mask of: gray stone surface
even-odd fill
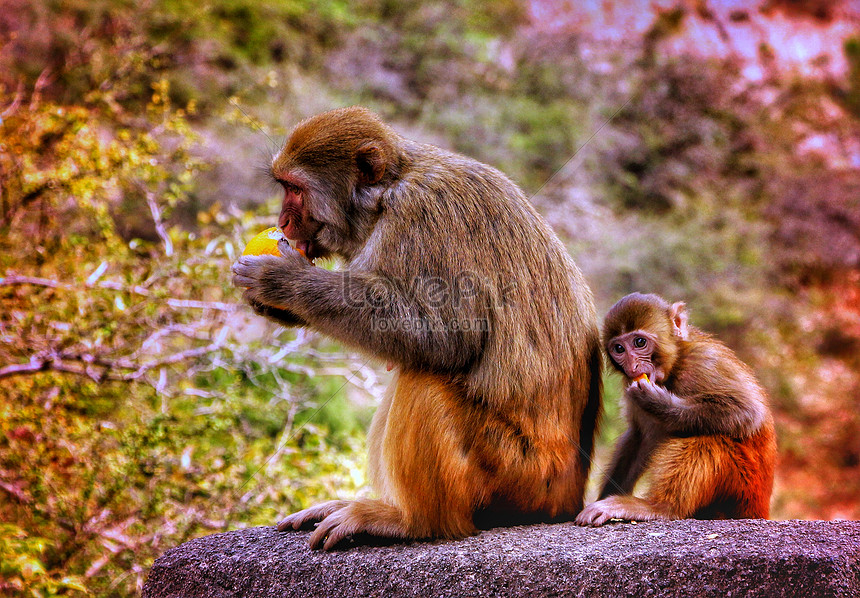
[[[278,532],[273,528],[256,528],[202,537],[168,551],[154,563],[143,592],[145,598],[194,597],[220,598],[244,596],[346,597],[593,596],[719,596],[725,598],[736,596],[860,596],[860,522],[786,521],[685,521],[610,525],[596,530],[568,524],[542,525],[491,530],[460,541],[419,542],[385,546],[362,546],[330,553],[309,550],[306,532]]]

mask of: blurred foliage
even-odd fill
[[[68,595],[84,595],[88,592],[81,579],[76,576],[59,577],[48,573],[41,558],[49,543],[46,538],[31,537],[22,529],[14,525],[0,523],[0,591],[5,594],[16,593],[40,597],[50,597]]]
[[[32,542],[9,545],[9,563],[22,563],[11,579],[22,595],[44,595],[83,584],[99,594],[128,595],[141,585],[149,564],[163,550],[201,532],[276,521],[277,514],[304,507],[361,483],[360,420],[332,410],[347,374],[317,374],[320,364],[350,362],[316,340],[301,341],[287,366],[271,360],[279,345],[297,341],[290,332],[238,339],[249,317],[235,310],[225,274],[236,254],[236,234],[255,222],[215,212],[213,223],[191,232],[168,226],[160,218],[186,199],[185,190],[199,164],[184,152],[193,139],[179,110],[165,116],[158,89],[139,129],[118,126],[106,134],[106,113],[44,105],[4,121],[4,144],[14,144],[13,152],[3,152],[3,167],[12,173],[4,187],[4,234],[0,239],[0,302],[0,363],[33,366],[26,374],[5,382],[0,411],[0,489],[10,500],[0,501],[0,518],[53,539],[35,555]],[[126,201],[146,205],[145,195],[158,196],[151,224],[157,244],[137,237],[124,241],[120,229],[136,230],[120,209]],[[326,407],[314,417],[314,425],[292,428],[313,414],[317,404]]]
[[[845,54],[849,64],[849,72],[848,76],[847,89],[844,94],[844,101],[849,108],[856,116],[860,116],[860,37],[853,37],[845,42]]]
[[[702,59],[663,51],[691,16],[680,8],[655,13],[652,27],[635,43],[606,48],[576,26],[542,28],[519,2],[447,0],[417,3],[331,0],[278,2],[158,0],[0,0],[0,480],[0,591],[14,596],[129,595],[139,590],[153,559],[168,548],[197,535],[249,525],[272,524],[279,515],[334,496],[350,496],[363,482],[364,432],[384,383],[377,364],[307,332],[274,328],[240,306],[227,272],[245,238],[273,222],[278,200],[253,182],[280,138],[297,119],[334,105],[364,102],[408,135],[452,148],[499,167],[522,185],[573,250],[603,309],[631,290],[658,292],[691,307],[693,323],[719,335],[753,366],[772,395],[782,454],[773,509],[777,517],[860,516],[860,326],[860,136],[858,35],[845,43],[846,79],[807,78],[766,66],[762,81],[748,81],[734,57]],[[596,461],[603,464],[621,427],[618,378],[607,373],[606,413]]]
[[[142,6],[142,17],[132,3],[43,3],[0,11],[5,41],[0,57],[6,68],[0,81],[0,229],[0,379],[4,380],[0,409],[0,521],[7,522],[0,537],[3,594],[27,596],[68,595],[73,592],[125,596],[139,592],[151,561],[166,549],[196,535],[248,525],[272,524],[279,515],[343,493],[352,494],[363,482],[363,430],[368,421],[367,408],[344,408],[344,390],[359,384],[369,398],[379,393],[367,363],[318,338],[262,324],[238,306],[226,272],[244,238],[263,224],[249,213],[196,202],[194,193],[205,164],[195,154],[199,138],[190,123],[201,118],[198,89],[178,107],[172,81],[182,70],[164,60],[189,40],[203,42],[207,33],[197,31],[174,47],[148,29],[191,16],[176,4]],[[215,27],[242,12],[238,2],[198,27]],[[55,57],[50,67],[36,71],[38,50]],[[252,49],[227,35],[224,49]],[[191,228],[177,225],[194,214]]]

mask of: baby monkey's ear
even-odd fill
[[[688,340],[689,336],[688,325],[688,316],[685,303],[681,302],[677,302],[672,304],[669,310],[669,315],[673,328],[673,333],[682,340]]]

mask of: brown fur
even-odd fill
[[[569,517],[580,511],[600,406],[600,346],[592,294],[566,250],[516,185],[495,169],[465,157],[402,138],[365,109],[349,108],[325,113],[300,123],[271,167],[274,178],[284,184],[285,194],[281,225],[289,238],[308,244],[311,256],[340,255],[346,263],[342,272],[312,267],[284,244],[281,257],[243,257],[234,267],[234,283],[247,289],[244,296],[258,312],[283,323],[307,325],[398,366],[399,374],[373,420],[369,437],[371,480],[379,498],[331,502],[297,513],[280,522],[279,529],[297,528],[321,521],[311,539],[312,546],[331,548],[347,537],[364,534],[394,538],[462,537],[481,525]],[[419,323],[427,329],[406,329],[402,323]],[[486,324],[465,330],[460,322]]]
[[[613,366],[627,379],[626,407],[629,427],[619,442],[599,500],[587,507],[576,519],[580,525],[601,525],[611,519],[643,520],[688,518],[768,518],[776,452],[776,437],[765,394],[750,370],[726,346],[688,324],[683,304],[670,305],[655,295],[632,294],[619,301],[607,315],[604,327],[605,345]],[[639,477],[646,471],[651,474],[651,485],[645,499],[630,495]],[[648,374],[650,382],[633,382],[640,373]],[[638,350],[632,339],[643,338],[647,344]],[[625,350],[614,350],[620,342]]]

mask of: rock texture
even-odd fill
[[[199,538],[168,551],[154,563],[144,589],[144,598],[221,598],[245,596],[345,597],[594,596],[718,596],[722,598],[737,596],[860,596],[860,522],[786,521],[685,521],[610,525],[592,530],[569,524],[541,525],[491,530],[463,540],[360,547],[329,553],[309,550],[306,532],[278,532],[273,528],[256,528]]]

